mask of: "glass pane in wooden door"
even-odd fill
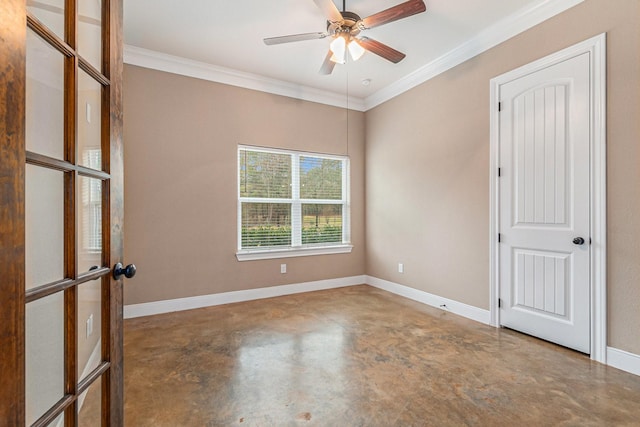
[[[94,66],[97,70],[101,71],[102,45],[102,0],[83,0],[78,3],[78,50],[80,55]]]
[[[101,105],[102,85],[96,81],[84,71],[79,70],[78,91],[78,115],[77,119],[78,129],[78,164],[87,167],[98,170],[102,170],[101,141]]]
[[[55,427],[61,427],[65,425],[64,422],[64,413],[61,413],[50,425],[50,426]]]
[[[28,164],[26,168],[25,179],[25,226],[26,240],[25,244],[26,266],[25,284],[27,289],[64,279],[64,173],[59,171]]]
[[[64,40],[64,12],[65,0],[27,0],[27,9],[39,20],[55,33],[60,39]]]
[[[99,366],[102,360],[102,341],[101,337],[102,325],[101,305],[102,297],[101,293],[102,287],[102,279],[96,280],[84,283],[78,286],[78,294],[77,298],[78,302],[78,324],[77,328],[78,334],[78,361],[77,365],[78,369],[78,381],[82,381],[86,377]]]
[[[83,427],[93,427],[101,425],[101,414],[102,392],[102,377],[100,377],[90,385],[88,389],[78,397],[78,426]]]
[[[102,266],[102,181],[98,179],[82,176],[78,176],[77,183],[78,183],[76,204],[77,208],[77,226],[78,234],[77,245],[78,273],[80,274]]]
[[[26,304],[25,335],[26,377],[26,421],[29,426],[40,417],[64,396],[64,296],[62,291]]]
[[[64,100],[64,56],[35,34],[32,30],[27,29],[26,82],[26,150],[64,160],[64,114],[63,110]]]

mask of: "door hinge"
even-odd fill
[[[498,111],[501,111],[502,109],[502,104],[500,101],[498,104]]]
[[[501,242],[501,233],[498,233],[498,242]]]
[[[499,297],[498,302],[498,307],[501,308],[502,306],[502,301]]]

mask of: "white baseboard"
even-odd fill
[[[437,308],[442,309],[484,324],[490,324],[490,311],[472,306],[456,301],[392,282],[370,276],[366,276],[366,283],[372,286],[431,306]]]
[[[124,306],[124,318],[126,319],[226,304],[248,301],[313,291],[365,284],[444,310],[486,324],[490,324],[490,315],[489,311],[392,282],[370,276],[361,275],[349,277],[254,289],[222,293],[128,305]]]
[[[628,352],[611,347],[607,347],[607,363],[608,365],[636,375],[640,375],[640,355],[638,355]]]
[[[343,278],[331,279],[295,284],[277,286],[237,291],[160,301],[128,305],[124,306],[124,318],[126,319],[185,310],[260,299],[307,292],[365,284],[366,276],[362,275]]]

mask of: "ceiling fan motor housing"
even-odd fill
[[[346,33],[355,36],[360,32],[360,28],[355,24],[361,20],[360,16],[355,13],[346,11],[340,13],[343,18],[342,22],[335,22],[327,21],[327,32],[331,35],[342,33]]]

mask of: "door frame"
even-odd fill
[[[496,77],[490,80],[490,257],[490,313],[491,325],[500,327],[498,300],[500,293],[499,273],[500,269],[499,256],[500,246],[498,242],[500,201],[498,169],[500,165],[499,147],[500,139],[500,129],[499,98],[501,85],[584,53],[589,53],[591,82],[590,111],[591,124],[590,129],[590,235],[591,239],[590,254],[590,287],[591,291],[590,326],[590,359],[606,364],[607,332],[606,228],[606,32]]]

